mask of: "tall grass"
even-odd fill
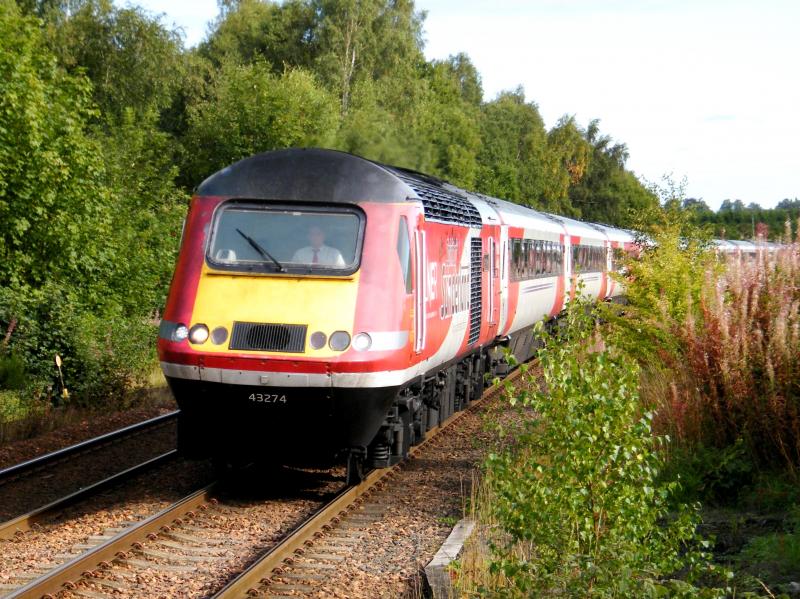
[[[686,222],[685,216],[665,210],[664,219],[651,236],[640,255],[627,261],[629,278],[625,281],[629,302],[622,315],[608,311],[609,337],[638,361],[642,371],[640,394],[644,405],[656,412],[654,428],[678,441],[672,448],[685,450],[742,447],[756,466],[783,469],[796,477],[800,471],[800,267],[800,237],[792,239],[789,225],[781,248],[772,252],[762,247],[753,255],[718,256]]]
[[[775,253],[760,249],[755,256],[741,255],[722,258],[722,268],[707,260],[701,262],[698,271],[702,284],[696,297],[688,297],[685,310],[680,313],[649,307],[650,326],[668,332],[674,339],[660,348],[664,364],[648,365],[642,393],[654,403],[658,414],[656,426],[685,444],[720,448],[731,447],[741,439],[757,463],[771,467],[780,466],[797,476],[800,465],[800,292],[800,240],[787,239],[785,245]]]

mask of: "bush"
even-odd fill
[[[69,332],[74,344],[70,359],[64,361],[65,376],[68,387],[72,387],[81,403],[98,405],[103,403],[117,407],[125,407],[130,398],[126,392],[145,383],[155,364],[155,341],[157,333],[156,324],[129,318],[110,312],[103,314],[84,313],[68,321]]]
[[[20,390],[24,388],[28,381],[24,360],[18,355],[12,353],[7,355],[0,354],[0,389],[13,390]]]
[[[489,457],[487,479],[495,498],[494,515],[504,534],[495,544],[494,571],[502,573],[511,582],[497,594],[515,596],[563,595],[587,597],[643,596],[667,589],[661,581],[688,566],[700,566],[703,556],[688,549],[696,543],[697,507],[682,506],[670,513],[678,483],[658,478],[663,462],[657,451],[667,440],[652,434],[653,413],[641,411],[638,396],[639,369],[634,361],[612,348],[598,347],[593,315],[582,301],[571,302],[564,320],[568,338],[547,336],[539,356],[545,389],[523,394],[513,400],[525,407],[523,427],[507,450]]]

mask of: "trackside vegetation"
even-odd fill
[[[624,265],[628,304],[591,307],[578,298],[571,303],[555,332],[544,332],[539,366],[520,388],[510,389],[507,397],[519,416],[499,430],[500,445],[488,459],[472,497],[470,515],[481,523],[458,568],[461,591],[470,596],[670,597],[675,596],[789,596],[797,583],[800,489],[798,441],[800,429],[800,371],[797,363],[800,347],[800,242],[787,223],[783,247],[775,253],[722,257],[715,254],[693,217],[668,198],[663,209],[648,215],[650,234],[640,240],[642,252]]]

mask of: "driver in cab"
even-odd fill
[[[337,249],[324,244],[325,238],[325,233],[321,227],[315,225],[311,227],[308,232],[308,237],[309,245],[299,249],[293,255],[292,262],[313,265],[343,267],[346,265],[342,255]]]

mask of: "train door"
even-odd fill
[[[500,266],[499,271],[499,298],[500,310],[498,330],[500,333],[506,329],[506,323],[508,316],[509,277],[508,234],[508,227],[502,224],[499,229]]]
[[[563,267],[565,282],[564,288],[565,290],[565,305],[574,295],[576,282],[573,278],[572,257],[572,252],[571,237],[568,235],[564,235],[564,269]]]
[[[487,249],[488,263],[488,284],[487,321],[490,327],[496,327],[496,298],[495,296],[498,285],[496,279],[496,246],[494,238],[490,236],[488,239]]]
[[[427,321],[426,312],[428,291],[426,243],[425,242],[425,230],[417,230],[414,234],[414,338],[414,349],[417,354],[422,353],[425,348],[427,332]]]

